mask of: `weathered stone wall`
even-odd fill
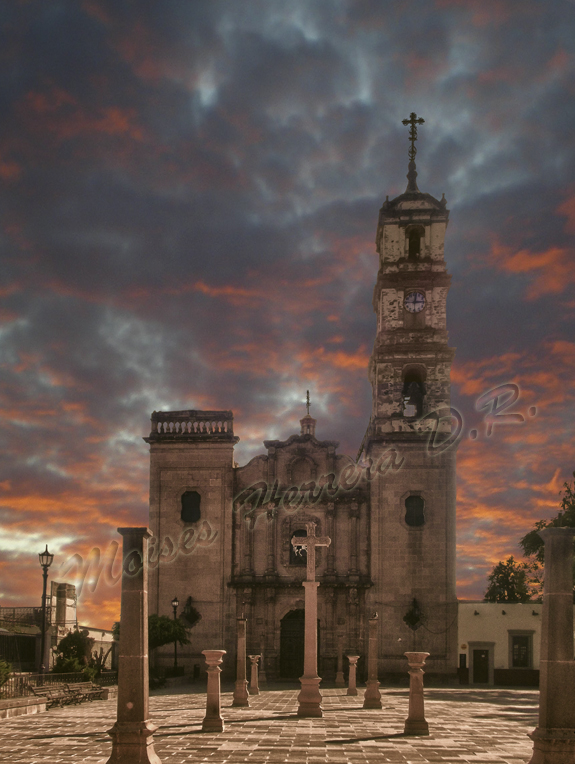
[[[151,442],[150,487],[150,527],[154,534],[150,580],[150,612],[173,617],[171,602],[175,595],[180,601],[179,615],[189,595],[203,619],[191,631],[191,645],[179,648],[179,664],[191,668],[195,662],[203,665],[201,654],[202,649],[233,649],[235,608],[232,604],[232,595],[227,585],[231,575],[232,541],[233,443],[187,442]],[[201,497],[201,519],[196,523],[184,523],[181,518],[181,496],[186,491],[197,491]],[[174,650],[170,647],[156,649],[155,664],[172,665]],[[161,549],[160,562],[154,566],[157,550]]]

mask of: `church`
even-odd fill
[[[194,605],[202,617],[190,633],[190,644],[178,649],[179,664],[191,673],[205,649],[224,649],[223,678],[235,679],[236,618],[247,618],[247,654],[262,654],[267,680],[297,679],[303,672],[304,589],[307,553],[294,547],[292,539],[306,536],[307,522],[316,523],[315,535],[329,537],[331,544],[316,551],[318,591],[318,674],[326,680],[335,678],[339,643],[345,653],[360,655],[360,677],[366,656],[368,619],[379,614],[379,675],[383,678],[406,673],[405,650],[429,651],[426,674],[455,675],[458,663],[458,610],[455,588],[456,450],[451,438],[450,369],[455,350],[448,345],[446,302],[450,281],[444,257],[444,243],[449,215],[447,203],[417,189],[415,160],[416,114],[409,119],[411,144],[407,191],[382,205],[375,231],[379,265],[373,297],[377,331],[368,370],[372,391],[372,411],[358,457],[338,453],[338,442],[321,438],[321,422],[311,417],[309,400],[300,430],[284,440],[264,440],[262,453],[241,467],[234,462],[235,435],[232,411],[153,411],[148,442],[150,449],[150,527],[153,532],[150,561],[149,612],[172,616],[172,600],[179,602],[178,616]],[[159,665],[173,666],[173,648],[166,647],[155,657]]]

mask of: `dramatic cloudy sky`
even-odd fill
[[[539,519],[556,513],[562,484],[573,472],[575,341],[575,141],[575,3],[571,0],[172,0],[140,3],[117,0],[13,0],[0,8],[0,408],[2,419],[0,492],[2,605],[38,604],[42,586],[37,554],[47,542],[55,554],[54,579],[76,581],[70,557],[109,550],[118,526],[147,524],[149,413],[155,409],[233,409],[240,465],[262,450],[261,440],[296,433],[308,387],[320,437],[340,440],[341,451],[356,454],[370,415],[371,395],[366,369],[376,330],[371,300],[378,264],[373,242],[381,202],[405,190],[408,141],[401,120],[414,111],[426,120],[418,139],[418,187],[449,203],[446,257],[453,280],[448,302],[449,342],[458,349],[452,373],[453,403],[465,418],[458,458],[458,592],[464,598],[482,597],[488,570],[502,557],[518,553],[517,540]],[[81,591],[80,620],[108,628],[118,615],[119,590],[104,573]],[[518,385],[519,397],[510,410],[525,415],[523,424],[497,424],[489,438],[476,401],[502,383]]]

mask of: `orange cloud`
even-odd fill
[[[73,96],[60,88],[53,86],[46,92],[29,92],[24,98],[20,108],[32,132],[50,131],[61,141],[66,141],[79,135],[99,133],[105,135],[126,137],[134,141],[141,142],[144,138],[144,131],[136,122],[136,109],[117,106],[102,107],[93,113],[86,112]]]
[[[565,226],[565,231],[572,234],[575,234],[575,194],[567,199],[557,208],[556,213],[563,216],[567,217],[567,222]]]
[[[493,245],[489,259],[498,269],[510,273],[533,274],[534,277],[526,293],[527,299],[532,300],[547,294],[556,294],[562,292],[575,282],[574,252],[568,248],[552,247],[542,252],[532,252],[527,249],[517,251],[496,241]]]

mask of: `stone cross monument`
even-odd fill
[[[320,678],[317,673],[317,588],[320,583],[315,581],[315,551],[317,546],[329,546],[331,542],[330,537],[319,537],[315,536],[316,523],[307,521],[307,537],[292,537],[292,543],[294,547],[307,548],[307,572],[306,579],[303,583],[305,591],[305,631],[304,654],[304,675],[300,678],[301,690],[297,700],[299,704],[297,713],[298,717],[322,717],[321,701],[322,697],[319,688]]]

